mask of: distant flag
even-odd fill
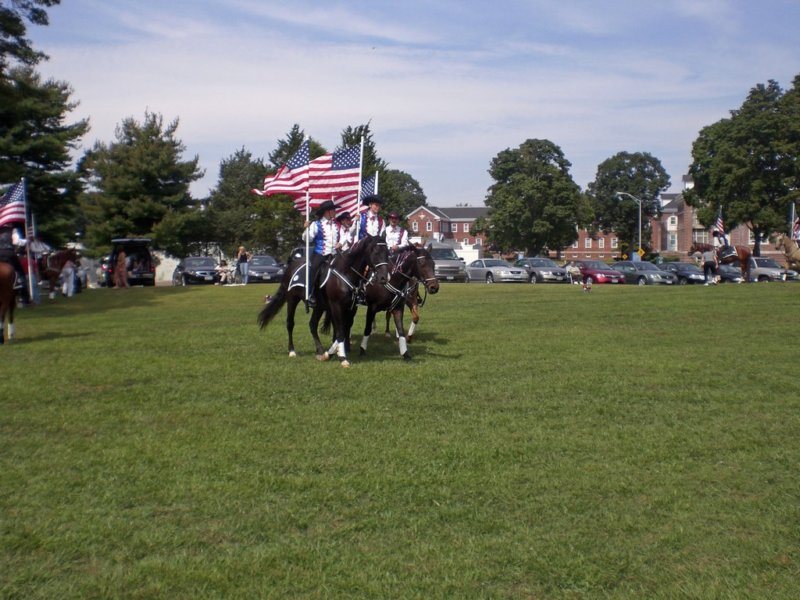
[[[719,232],[720,235],[724,235],[724,223],[722,213],[722,209],[720,205],[717,218],[714,226],[714,230]]]
[[[281,167],[275,175],[265,177],[262,190],[252,189],[253,193],[263,196],[277,194],[304,195],[308,187],[309,165],[309,142],[305,140],[298,151]]]
[[[26,219],[25,192],[25,187],[22,181],[10,186],[0,199],[0,226],[20,222],[25,223]]]
[[[800,214],[795,219],[793,224],[792,231],[792,238],[796,240],[800,240]]]

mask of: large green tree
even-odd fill
[[[476,224],[476,229],[485,231],[491,244],[503,250],[524,250],[529,254],[537,254],[544,249],[560,250],[577,239],[577,228],[587,225],[592,219],[591,209],[579,187],[573,180],[569,172],[570,164],[559,147],[549,140],[528,139],[516,149],[507,149],[501,152],[492,160],[489,173],[495,182],[489,189],[485,205],[489,208],[488,221],[479,220]]]
[[[595,226],[605,232],[614,231],[623,242],[622,251],[636,250],[639,234],[639,204],[641,203],[642,246],[648,246],[651,234],[648,224],[650,217],[658,217],[661,212],[660,193],[670,186],[670,178],[659,159],[646,152],[620,152],[598,165],[595,180],[588,185],[588,194],[592,200],[596,216]]]
[[[397,211],[403,220],[407,214],[418,208],[427,204],[425,195],[420,184],[416,179],[406,172],[394,169],[385,169],[379,177],[378,182],[380,195],[386,199],[385,212]]]
[[[165,125],[162,116],[148,111],[141,123],[131,117],[126,119],[116,128],[116,141],[108,144],[99,142],[81,158],[79,169],[89,189],[81,198],[81,208],[85,218],[85,240],[98,253],[109,251],[111,238],[128,236],[152,236],[156,231],[156,227],[166,216],[176,225],[183,217],[195,219],[193,212],[197,207],[188,190],[192,182],[202,177],[203,173],[198,166],[198,157],[182,161],[185,146],[176,137],[178,118]],[[157,240],[153,240],[158,248],[164,245]]]
[[[58,0],[15,0],[10,7],[0,4],[0,183],[13,183],[25,177],[29,212],[35,220],[38,233],[47,240],[56,245],[72,238],[75,231],[76,200],[80,187],[76,174],[71,168],[70,152],[76,148],[80,139],[88,130],[88,120],[67,123],[66,117],[77,105],[71,100],[72,90],[66,83],[51,80],[43,81],[33,68],[45,55],[34,50],[26,36],[26,21],[36,25],[48,25],[47,12],[42,8],[58,4]]]
[[[787,210],[790,202],[797,197],[798,146],[796,137],[798,129],[797,122],[796,89],[786,98],[777,82],[771,80],[766,84],[759,84],[752,88],[741,107],[732,111],[730,116],[702,129],[692,148],[692,162],[689,171],[695,186],[685,193],[686,202],[698,209],[698,219],[704,225],[710,228],[718,212],[722,211],[726,229],[730,230],[743,223],[753,232],[755,240],[754,254],[760,254],[760,242],[773,232],[785,229]]]

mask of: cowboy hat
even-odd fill
[[[384,203],[384,199],[378,195],[368,195],[362,199],[362,205],[368,205],[373,203],[377,203],[381,205]]]
[[[333,201],[328,200],[321,203],[317,209],[316,208],[315,214],[320,217],[324,215],[328,210],[335,210],[336,206]]]

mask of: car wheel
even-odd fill
[[[638,285],[643,286],[643,285],[647,285],[647,281],[645,277],[639,277],[639,279],[637,281]]]
[[[492,273],[487,273],[486,278],[486,282],[487,284],[491,284],[494,283],[494,279]]]
[[[679,284],[681,285],[685,285],[688,283],[688,279],[685,277],[680,277],[679,280]]]
[[[770,276],[762,275],[758,277],[758,282],[768,282],[772,280],[768,277]]]

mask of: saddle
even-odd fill
[[[719,258],[724,259],[738,256],[736,250],[733,246],[727,245],[720,248],[719,253]]]

